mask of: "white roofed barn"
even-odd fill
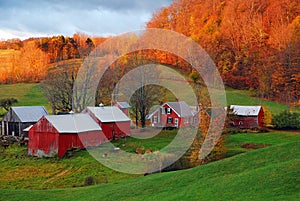
[[[42,116],[47,115],[49,114],[43,106],[20,106],[18,107],[11,107],[11,108],[4,117],[2,121],[2,135],[10,135],[21,136],[24,134],[23,130],[31,125],[35,124]]]

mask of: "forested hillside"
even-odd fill
[[[299,105],[300,89],[300,0],[181,0],[174,0],[169,7],[159,9],[147,24],[147,28],[161,28],[176,31],[190,37],[202,46],[208,52],[215,62],[220,73],[226,85],[238,89],[245,89],[250,90],[259,97],[282,102],[288,104]],[[62,36],[56,36],[45,38],[33,38],[23,41],[16,39],[0,42],[0,83],[37,82],[44,80],[47,72],[55,63],[65,60],[83,58],[89,54],[94,48],[108,38],[93,38],[81,33],[76,33],[72,37]],[[124,66],[141,65],[135,61],[148,60],[141,63],[159,63],[173,66],[187,74],[191,72],[191,66],[177,56],[155,50],[150,50],[131,54],[131,57],[122,57],[113,65],[118,68],[124,68]],[[123,70],[119,72],[127,72]]]
[[[71,37],[59,36],[40,38],[32,38],[22,41],[18,39],[14,39],[6,41],[0,41],[0,83],[9,83],[32,82],[38,82],[44,79],[49,68],[53,68],[53,63],[61,62],[59,61],[81,58],[87,56],[93,48],[105,40],[105,38],[91,38],[85,34],[77,33]]]
[[[190,37],[201,45],[210,55],[214,60],[227,86],[229,86],[240,89],[253,89],[260,97],[274,99],[289,103],[294,103],[299,100],[300,78],[300,0],[235,0],[175,0],[172,5],[166,8],[162,8],[153,15],[152,20],[148,22],[147,27],[152,28],[161,28],[176,31]]]

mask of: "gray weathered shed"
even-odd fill
[[[2,121],[2,135],[8,135],[21,136],[25,133],[24,132],[23,130],[29,126],[34,124],[43,116],[48,114],[48,113],[44,107],[45,106],[21,106],[19,107],[11,107],[11,108],[4,117]]]

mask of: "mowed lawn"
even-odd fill
[[[260,143],[269,143],[274,144],[265,148],[250,151],[222,160],[214,162],[198,167],[186,170],[149,175],[127,180],[87,187],[51,190],[41,190],[37,191],[23,190],[0,190],[0,199],[11,200],[252,200],[298,200],[300,193],[299,189],[300,175],[299,164],[300,166],[300,135],[296,133],[274,132],[275,133],[255,134],[238,134],[229,136],[229,140],[237,146],[245,142]]]

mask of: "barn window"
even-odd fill
[[[168,124],[172,123],[172,117],[168,117],[167,122]]]
[[[153,123],[157,123],[158,119],[157,115],[156,117],[155,115],[153,118]]]
[[[171,108],[166,108],[167,110],[166,114],[167,112],[167,114],[171,114]]]

